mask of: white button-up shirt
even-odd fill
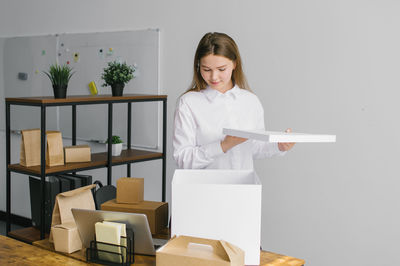
[[[285,154],[279,150],[277,144],[253,140],[248,140],[236,146],[224,153],[220,143],[226,137],[222,132],[224,128],[228,128],[248,130],[265,130],[264,121],[264,110],[257,96],[248,91],[235,86],[223,94],[218,91],[209,87],[199,92],[188,92],[181,96],[177,104],[175,114],[173,138],[174,158],[177,163],[179,168],[192,169],[204,168],[215,169],[253,169],[253,158],[263,158],[272,156],[276,154]]]

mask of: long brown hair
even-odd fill
[[[200,41],[196,50],[194,59],[193,72],[193,79],[190,88],[186,91],[197,91],[204,90],[207,86],[207,84],[202,77],[200,71],[200,59],[206,56],[211,54],[216,55],[223,56],[233,61],[236,65],[236,66],[232,73],[232,82],[241,88],[251,91],[249,87],[245,76],[243,72],[242,65],[242,61],[240,55],[239,50],[234,40],[229,36],[227,34],[214,32],[209,32],[204,35]]]

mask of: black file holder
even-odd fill
[[[126,229],[127,237],[121,237],[121,243],[126,242],[126,246],[122,245],[118,245],[101,242],[94,240],[90,242],[90,247],[86,249],[86,259],[88,262],[92,262],[105,265],[110,265],[114,266],[119,265],[126,266],[130,265],[134,263],[134,232],[128,228]],[[118,250],[122,252],[113,252]],[[120,263],[116,261],[119,259]]]

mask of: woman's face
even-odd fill
[[[216,55],[210,54],[200,59],[200,72],[202,77],[207,84],[212,88],[217,90],[222,93],[224,93],[233,87],[232,78],[232,73],[235,67],[235,63],[231,60],[223,56]]]

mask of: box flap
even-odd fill
[[[224,248],[228,256],[232,266],[235,265],[244,265],[244,259],[245,255],[243,250],[230,243],[223,240],[220,240],[221,244]]]
[[[167,253],[173,255],[185,256],[205,259],[212,260],[227,261],[228,263],[230,259],[225,249],[220,242],[221,241],[216,240],[201,238],[185,236],[180,236],[172,239],[161,249],[158,251],[161,253]]]

